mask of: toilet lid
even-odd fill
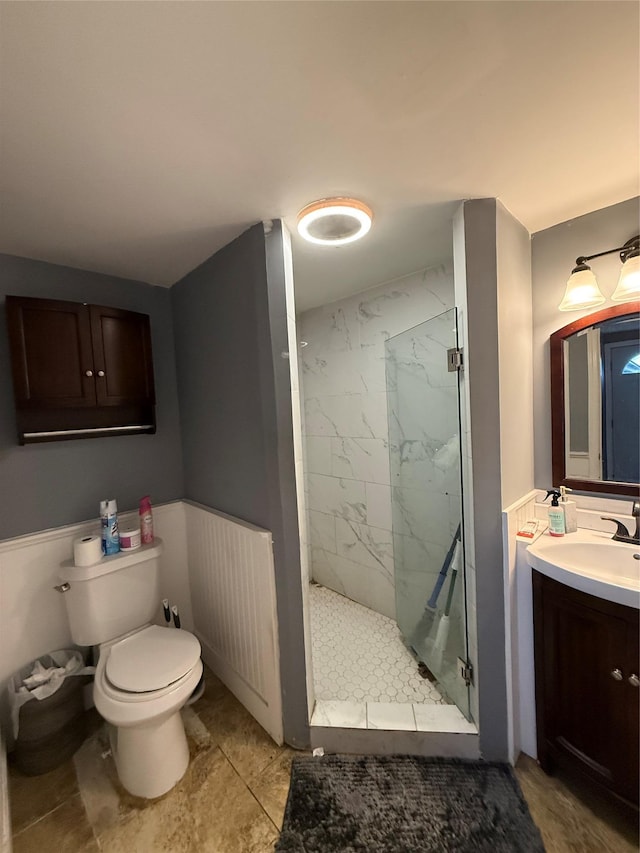
[[[187,631],[155,626],[150,626],[112,645],[106,665],[106,674],[109,680],[116,688],[129,692],[147,692],[162,689],[188,673],[198,661],[201,649],[198,639]]]

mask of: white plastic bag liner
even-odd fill
[[[8,691],[14,739],[18,738],[20,708],[33,699],[42,700],[54,694],[62,685],[67,677],[92,674],[96,671],[94,666],[85,666],[81,651],[70,649],[52,652],[37,659],[13,674],[8,683]]]

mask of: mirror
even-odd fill
[[[640,301],[607,308],[577,320],[554,333],[550,338],[553,483],[584,491],[612,493],[637,496],[640,480]]]

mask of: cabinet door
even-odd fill
[[[543,767],[560,754],[570,757],[584,772],[623,796],[630,797],[627,787],[628,770],[627,761],[632,739],[639,736],[628,729],[628,708],[629,692],[626,680],[628,623],[620,614],[620,606],[583,594],[534,572],[535,661],[539,756]]]
[[[76,408],[96,405],[93,356],[92,351],[89,308],[83,304],[52,300],[6,296],[7,319],[12,360],[15,396],[17,405],[24,409]]]
[[[92,338],[96,373],[96,393],[98,406],[121,406],[135,404],[154,404],[154,387],[149,318],[143,314],[100,306],[90,306]]]
[[[631,733],[631,737],[626,739],[624,781],[628,799],[636,802],[640,788],[640,720],[640,686],[636,686],[638,682],[633,677],[640,678],[640,656],[639,643],[640,615],[639,611],[626,608],[630,611],[627,626],[627,647],[628,651],[627,666],[624,672],[624,683],[626,698],[627,719],[626,730]]]

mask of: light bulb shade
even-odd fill
[[[355,199],[348,198],[323,199],[308,205],[299,212],[297,225],[299,234],[308,241],[316,244],[338,246],[353,242],[361,238],[367,234],[371,227],[373,215],[371,209],[365,204]]]
[[[574,269],[567,282],[564,296],[558,308],[562,311],[580,310],[604,304],[605,299],[598,286],[594,273],[586,264],[582,264]]]
[[[640,299],[640,254],[636,253],[627,258],[623,264],[617,286],[614,292],[611,296],[611,300],[615,302],[625,302]]]

